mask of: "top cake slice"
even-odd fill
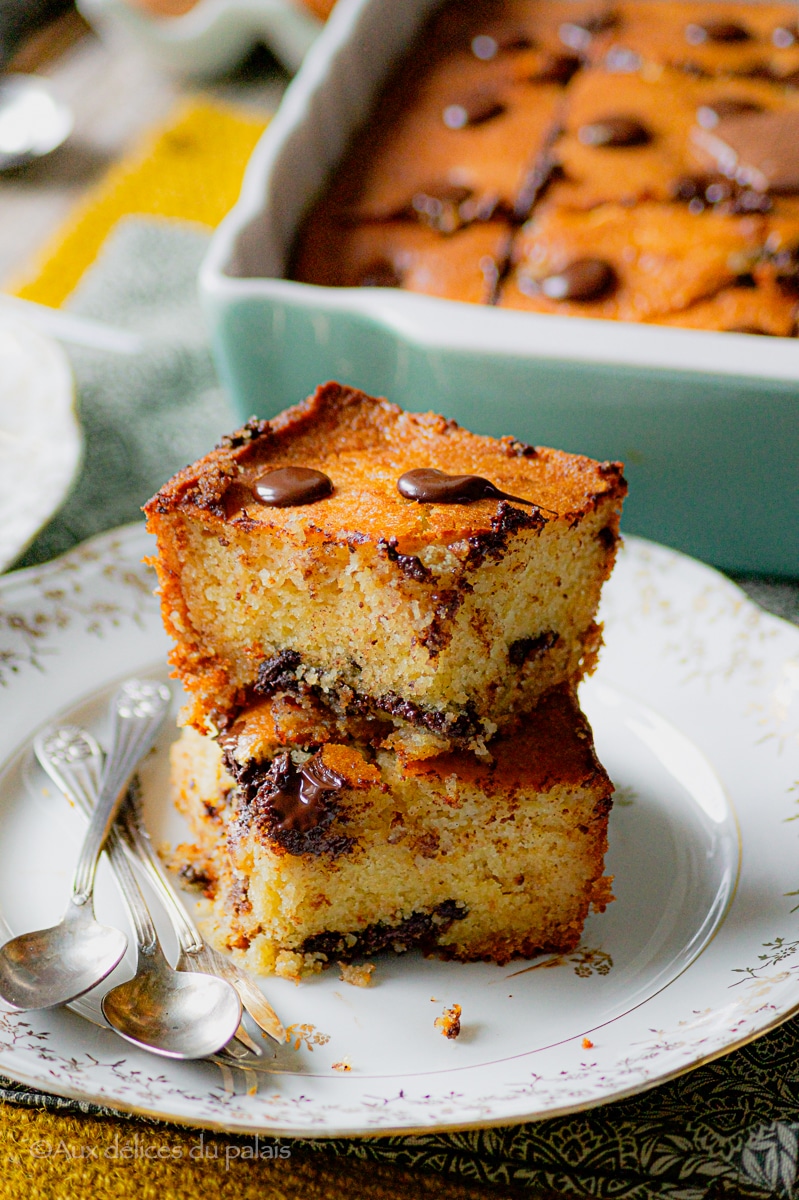
[[[149,530],[157,535],[163,619],[176,644],[170,658],[193,700],[188,720],[202,730],[222,729],[256,697],[308,690],[342,716],[364,718],[409,757],[423,757],[453,746],[485,752],[485,739],[531,708],[546,689],[562,683],[575,684],[593,665],[601,636],[594,620],[602,584],[613,566],[625,482],[619,465],[468,433],[440,416],[414,413],[330,382],[305,401],[270,421],[252,421],[195,464],[178,473],[146,506]],[[431,471],[479,482],[414,476],[397,486],[406,472]]]

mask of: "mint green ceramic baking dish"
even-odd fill
[[[799,341],[645,326],[494,310],[387,289],[330,289],[291,282],[282,277],[298,223],[327,178],[393,62],[437,0],[340,0],[332,20],[315,44],[250,162],[240,200],[214,237],[199,279],[219,369],[241,417],[270,416],[307,395],[320,382],[333,378],[385,396],[411,410],[436,410],[474,430],[626,462],[630,488],[623,527],[731,570],[799,576]]]

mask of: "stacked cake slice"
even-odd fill
[[[595,618],[601,587],[612,568],[625,485],[619,465],[471,434],[438,416],[412,414],[348,388],[328,383],[307,401],[270,422],[252,422],[168,483],[147,506],[150,529],[156,534],[164,621],[176,644],[171,659],[191,698],[184,735],[173,754],[176,794],[196,833],[187,871],[206,883],[219,943],[244,951],[252,968],[295,976],[324,962],[417,945],[458,958],[498,960],[576,945],[590,903],[601,908],[609,897],[602,866],[612,785],[594,755],[590,731],[575,698],[576,685],[594,666],[601,636]]]

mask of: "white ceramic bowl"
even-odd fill
[[[330,377],[386,396],[411,410],[434,409],[481,433],[505,434],[598,457],[625,459],[631,487],[624,528],[679,548],[727,569],[799,575],[799,341],[656,327],[490,309],[388,289],[321,288],[282,278],[299,222],[321,189],[397,57],[437,0],[341,0],[252,156],[239,202],[216,233],[200,274],[201,292],[210,319],[218,365],[242,417],[257,413],[268,418]]]
[[[66,499],[81,462],[84,442],[74,406],[74,383],[69,361],[58,344],[35,332],[19,319],[8,318],[0,310],[0,572],[14,561]]]

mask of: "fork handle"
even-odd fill
[[[190,955],[195,954],[203,949],[204,943],[195,924],[187,914],[172,885],[166,876],[156,855],[149,837],[140,826],[137,816],[129,802],[123,814],[124,825],[129,845],[139,864],[143,867],[167,911],[178,939],[181,950]]]
[[[114,696],[111,746],[104,768],[100,790],[81,851],[74,877],[72,900],[77,905],[83,905],[91,901],[98,859],[129,782],[142,757],[150,750],[166,716],[170,695],[166,686],[147,680],[128,680]]]

